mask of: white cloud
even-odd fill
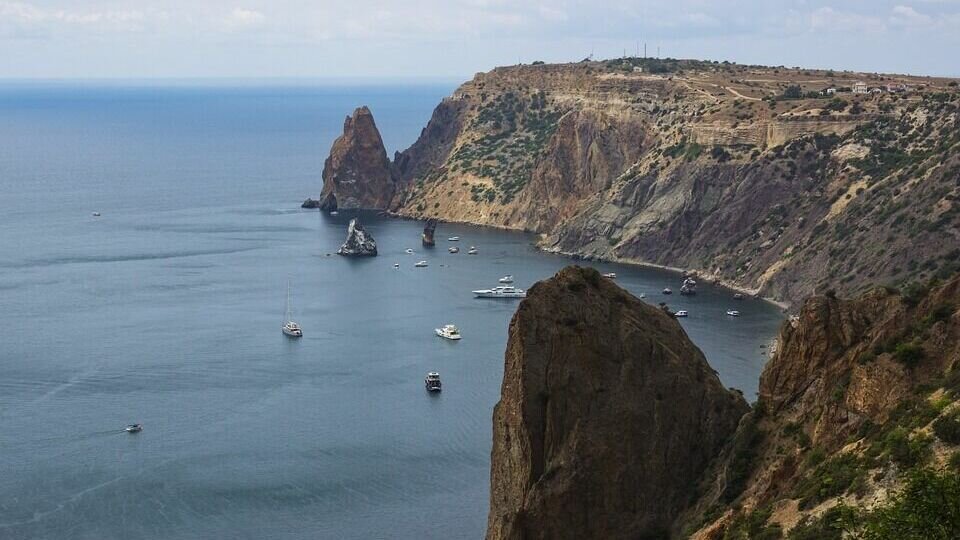
[[[228,17],[228,24],[239,27],[254,26],[261,24],[265,18],[261,12],[254,10],[242,8],[234,8]]]

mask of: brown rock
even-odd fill
[[[323,188],[320,199],[321,210],[354,209],[387,209],[396,191],[396,183],[392,168],[370,110],[364,106],[356,109],[353,114],[345,119],[343,134],[334,141],[329,156],[325,162],[323,173]]]
[[[741,416],[749,409],[740,395],[726,389],[676,321],[653,306],[648,306],[591,269],[568,267],[552,278],[533,286],[511,321],[501,398],[495,410],[487,539],[578,538],[641,538],[665,533],[673,527],[673,521],[694,499],[699,478],[733,433]]]

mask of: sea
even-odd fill
[[[508,324],[518,301],[474,299],[470,290],[489,287],[509,273],[523,289],[576,261],[536,250],[530,234],[441,223],[435,250],[420,246],[421,223],[363,213],[362,220],[379,245],[379,257],[352,260],[335,255],[352,214],[331,216],[298,207],[304,198],[320,194],[323,161],[346,116],[358,105],[370,106],[390,155],[414,142],[439,100],[454,90],[455,83],[363,83],[34,81],[0,84],[0,539],[266,539],[483,538],[488,504],[492,410],[499,397]],[[663,287],[680,288],[677,273],[633,266],[580,262],[617,275],[618,285],[691,314],[680,322],[728,386],[741,389],[751,401],[782,316],[776,307],[758,300],[734,301],[732,291],[703,283],[696,297],[663,296]],[[294,315],[305,335],[296,341],[281,334],[288,286]],[[459,325],[464,338],[457,343],[438,338],[433,330],[445,324]],[[428,395],[422,381],[428,370],[441,372],[443,392]],[[447,253],[449,236],[460,236],[460,254]],[[139,434],[122,431],[132,422],[144,425]]]

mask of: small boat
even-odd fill
[[[129,433],[138,433],[143,430],[143,426],[140,424],[132,424],[125,427],[124,430],[125,431]]]
[[[329,213],[330,216],[336,216],[338,215],[338,211],[334,210]]]
[[[688,317],[688,311],[684,310],[679,310],[673,315],[678,318],[687,317]]]
[[[101,213],[99,212],[92,212],[92,216],[95,217],[100,217],[101,215]]]
[[[409,254],[413,254],[414,252],[415,251],[411,248],[407,248],[405,251],[405,253]]]
[[[289,337],[300,338],[303,334],[301,329],[298,324],[292,320],[292,312],[290,300],[290,286],[288,281],[285,319],[285,323],[282,327],[282,332]]]
[[[425,387],[427,391],[434,392],[440,392],[442,387],[439,373],[435,372],[429,372],[425,378]]]
[[[455,247],[452,247],[448,248],[449,253],[454,254],[459,253],[459,248],[454,246]]]
[[[393,267],[396,268],[400,268],[400,264],[398,263],[394,263]]]
[[[740,312],[736,310],[727,310],[726,313],[729,316],[737,317],[740,316]]]
[[[609,279],[616,279],[617,277],[616,273],[610,272],[608,273],[603,273],[602,276]]]
[[[742,300],[744,299],[744,295],[743,294],[738,292],[733,295],[733,298],[736,300]]]
[[[672,294],[672,290],[668,287],[666,288],[664,288],[662,292],[664,295],[668,295]]]
[[[526,293],[524,290],[516,288],[512,286],[498,286],[491,289],[474,290],[473,293],[477,298],[526,298]]]
[[[453,242],[455,242],[460,241],[460,237],[456,236],[453,236],[448,238],[448,241]]]
[[[419,268],[420,267],[426,267],[428,266],[428,262],[424,260],[420,261],[418,261],[414,266]]]
[[[506,284],[510,284],[514,282],[513,276],[511,275],[506,275],[498,280],[500,284],[501,283]]]
[[[451,324],[447,324],[440,328],[435,328],[435,333],[440,337],[451,340],[461,340],[461,335],[458,329],[455,325]]]
[[[472,246],[471,246],[468,251],[468,255],[474,255],[478,254],[478,249]]]
[[[642,294],[639,294],[639,298],[642,299],[644,299],[646,297],[644,293],[640,293]]]

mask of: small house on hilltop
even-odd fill
[[[853,84],[852,91],[855,94],[867,94],[869,91],[868,85],[863,82],[859,81]]]

